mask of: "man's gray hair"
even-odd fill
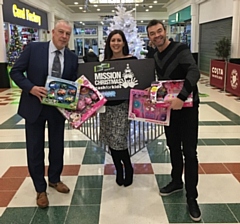
[[[57,20],[55,23],[54,28],[60,23],[64,23],[70,26],[71,28],[71,25],[69,21],[61,19],[62,20]]]

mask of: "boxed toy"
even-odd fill
[[[150,92],[149,95],[150,101],[157,104],[161,104],[162,107],[166,107],[170,105],[169,104],[164,102],[165,101],[172,98],[176,98],[183,86],[184,82],[183,80],[169,80],[165,81],[157,81],[151,84]],[[192,107],[193,105],[193,97],[192,92],[188,97],[186,101],[184,103],[183,107]]]
[[[131,120],[136,120],[145,122],[149,122],[157,124],[169,126],[170,114],[170,108],[168,107],[163,107],[159,105],[152,103],[149,99],[149,92],[145,90],[141,90],[131,89],[130,94],[129,110],[128,117]]]
[[[46,82],[45,88],[47,89],[47,96],[42,99],[42,103],[48,105],[69,109],[76,109],[77,105],[80,88],[79,82],[75,82],[63,79],[50,76],[48,76]]]
[[[76,82],[79,82],[81,86],[79,95],[79,99],[78,101],[76,110],[70,110],[59,108],[58,108],[63,115],[68,119],[73,128],[79,128],[83,122],[84,122],[95,113],[105,104],[107,100],[104,97],[89,81],[85,76],[81,76]]]

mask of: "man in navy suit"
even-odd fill
[[[37,205],[41,208],[47,208],[49,203],[46,192],[47,184],[44,177],[45,170],[44,167],[45,125],[47,121],[48,129],[49,155],[48,181],[48,185],[53,188],[62,193],[68,193],[70,190],[65,184],[61,182],[60,177],[63,167],[64,141],[64,135],[65,119],[55,107],[41,104],[42,97],[46,96],[47,91],[45,87],[47,76],[51,75],[52,71],[53,62],[57,49],[61,52],[59,56],[61,66],[61,78],[73,81],[77,80],[78,57],[68,49],[66,47],[69,41],[72,29],[68,21],[58,20],[52,32],[52,40],[49,42],[37,42],[28,44],[14,65],[10,73],[11,77],[22,90],[18,112],[25,120],[27,155],[28,168],[37,194]],[[26,72],[26,77],[23,73]]]

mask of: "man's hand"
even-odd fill
[[[185,102],[178,98],[172,98],[174,99],[170,99],[163,102],[168,103],[170,103],[170,108],[174,110],[181,110],[183,106],[184,103]]]
[[[47,91],[45,87],[38,86],[34,86],[30,91],[31,94],[35,96],[41,101],[43,97],[46,97],[47,93]]]

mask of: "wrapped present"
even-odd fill
[[[131,89],[130,94],[129,110],[128,117],[131,120],[135,120],[140,121],[149,122],[157,124],[169,126],[170,114],[170,108],[168,107],[163,107],[154,103],[151,102],[149,98],[149,92],[145,90],[141,90]]]
[[[75,128],[79,128],[83,122],[85,122],[88,118],[92,116],[101,109],[104,104],[105,104],[107,100],[106,99],[90,82],[85,76],[81,76],[76,82],[80,83],[81,86],[77,105],[76,110],[69,110],[61,108],[58,108],[65,118],[69,120],[70,124]]]
[[[46,82],[45,87],[47,90],[47,96],[42,99],[42,103],[47,105],[54,106],[62,108],[71,109],[76,109],[78,101],[79,94],[80,88],[80,84],[77,82],[75,82],[63,79],[50,76],[48,76]]]
[[[173,98],[176,98],[179,93],[183,87],[184,81],[185,80],[168,80],[164,81],[156,81],[151,84],[150,92],[149,95],[150,101],[158,105],[161,104],[162,107],[167,107],[170,105],[164,101],[166,101]],[[186,101],[184,103],[183,107],[192,107],[193,105],[193,97],[192,92],[188,97]]]

